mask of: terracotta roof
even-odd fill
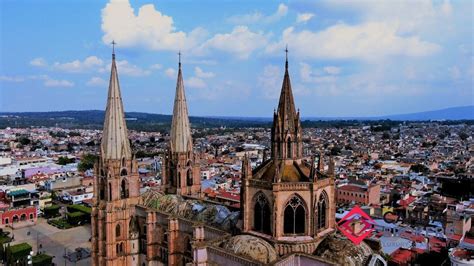
[[[448,237],[446,238],[453,240],[460,241],[460,240],[462,237],[462,235],[458,234],[451,234],[446,236]]]
[[[409,262],[413,259],[415,255],[415,251],[410,250],[410,249],[399,248],[396,250],[391,254],[390,255],[391,259],[389,259],[393,262],[400,264],[405,264]]]
[[[452,253],[452,255],[458,258],[467,259],[472,259],[474,255],[474,252],[470,250],[460,249],[455,249]]]
[[[467,242],[466,243],[474,245],[474,238],[471,238],[466,236],[463,241],[463,242]]]
[[[355,192],[364,192],[367,190],[364,188],[359,186],[351,185],[346,185],[339,187],[338,190],[341,190]]]
[[[406,200],[401,200],[399,201],[399,205],[406,207],[407,206],[414,202],[416,199],[416,197],[410,195]]]
[[[225,191],[219,191],[216,195],[217,198],[220,198],[229,200],[236,201],[240,202],[240,196],[241,195],[232,193]]]
[[[412,233],[408,231],[405,231],[403,232],[399,235],[403,238],[410,239],[408,240],[414,241],[418,243],[421,243],[425,241],[425,237],[421,235],[413,234]]]
[[[430,249],[431,251],[440,252],[443,247],[446,247],[446,242],[443,241],[435,237],[430,237],[429,240]]]

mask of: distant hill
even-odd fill
[[[49,127],[78,128],[102,129],[105,113],[104,111],[94,110],[87,110],[85,111],[68,111],[46,112],[0,112],[0,128],[11,127],[28,127],[32,126],[39,127]],[[126,112],[126,116],[127,124],[130,129],[145,131],[167,131],[170,127],[172,115],[155,114],[138,112]],[[246,120],[235,118],[223,118],[195,117],[191,116],[190,121],[195,128],[215,128],[224,126],[227,127],[241,127],[264,126],[269,123],[260,121]]]
[[[88,110],[86,111],[69,111],[47,112],[0,112],[0,128],[11,127],[52,127],[101,129],[103,125],[104,111],[94,110]],[[453,120],[474,120],[474,106],[465,106],[417,113],[371,117],[302,117],[302,123],[304,127],[350,126],[364,123],[373,124],[380,120],[403,121]],[[271,117],[195,117],[191,116],[190,120],[194,128],[213,128],[224,127],[235,128],[258,127],[270,127],[272,122]],[[137,112],[126,112],[127,125],[131,129],[145,131],[168,131],[171,123],[171,115],[156,114]]]
[[[404,114],[388,115],[383,116],[363,117],[303,117],[303,120],[317,121],[320,120],[326,121],[333,120],[382,120],[405,121],[419,121],[442,120],[474,120],[474,106],[463,106],[461,107],[455,107],[431,111]]]
[[[438,110],[422,112],[406,114],[392,115],[380,117],[379,118],[383,119],[412,121],[415,120],[474,120],[474,106],[463,106],[461,107],[455,107]]]

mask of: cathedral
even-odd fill
[[[358,246],[335,234],[335,200],[334,163],[331,157],[326,162],[322,153],[304,158],[300,114],[295,107],[288,68],[288,57],[285,63],[285,70],[278,107],[274,114],[271,135],[271,157],[253,170],[249,158],[245,157],[242,164],[240,211],[230,209],[223,205],[204,199],[201,193],[199,162],[194,152],[180,59],[177,80],[169,147],[163,159],[162,184],[159,189],[150,189],[140,194],[140,182],[137,163],[131,149],[125,118],[115,57],[113,52],[105,118],[99,158],[95,165],[95,187],[92,217],[92,265],[102,266],[107,265],[239,265],[365,265],[373,256],[374,252],[364,243]]]

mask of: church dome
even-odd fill
[[[275,179],[281,182],[309,182],[310,169],[302,163],[299,163],[295,161],[288,163],[290,164],[284,163],[271,159],[262,166],[258,167],[252,177],[256,179],[261,179],[266,181],[273,182]]]
[[[248,235],[238,235],[233,237],[228,240],[223,244],[223,248],[231,251],[237,254],[252,258],[253,259],[262,263],[269,263],[277,259],[277,254],[273,246],[272,247],[269,243],[262,239],[254,236]]]
[[[339,265],[349,265],[354,266],[359,265],[363,265],[366,260],[374,253],[372,249],[366,244],[362,242],[358,245],[356,245],[352,242],[346,238],[340,235],[332,234],[334,235],[329,235],[323,240],[322,240],[313,254],[317,256],[327,260],[332,261]]]

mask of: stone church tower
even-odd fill
[[[199,197],[201,185],[200,182],[200,166],[195,162],[196,158],[193,152],[193,145],[187,105],[182,74],[181,61],[179,61],[179,66],[176,89],[170,137],[169,149],[165,158],[162,181],[166,191],[166,193],[184,195]]]
[[[136,221],[133,217],[135,210],[135,206],[139,201],[139,179],[137,162],[132,155],[126,124],[115,59],[115,54],[113,51],[112,58],[111,73],[102,139],[100,149],[100,156],[94,168],[95,174],[94,196],[92,214],[92,265],[137,265],[138,259],[138,237]]]
[[[335,224],[335,194],[334,175],[333,171],[325,171],[323,156],[318,156],[318,161],[313,158],[303,159],[302,131],[299,112],[296,112],[288,69],[288,57],[285,64],[285,72],[278,107],[275,113],[271,134],[271,158],[252,170],[248,157],[244,158],[242,169],[242,205],[243,231],[263,237],[272,243],[280,256],[294,252],[313,253],[317,245],[324,235],[334,230]],[[329,170],[334,169],[333,165],[329,165]],[[329,164],[334,164],[331,159]]]

